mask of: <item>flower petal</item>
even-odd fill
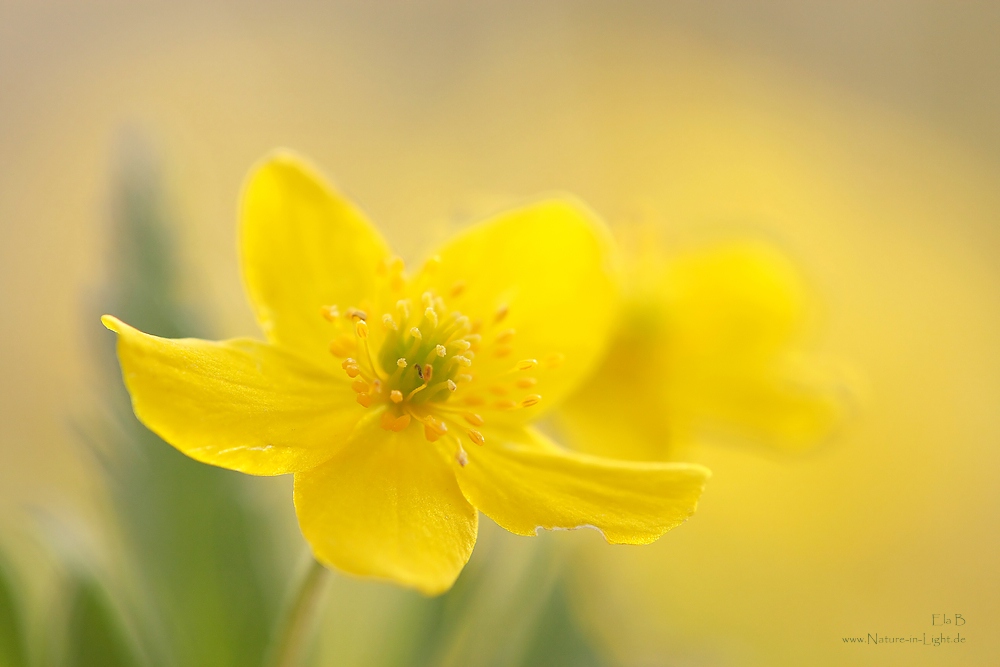
[[[399,433],[384,431],[371,423],[333,457],[316,469],[296,474],[294,496],[299,525],[317,560],[352,574],[382,578],[435,595],[449,589],[470,557],[477,536],[478,514],[460,492],[453,473],[439,453],[414,426]]]
[[[622,324],[599,371],[564,405],[560,422],[583,449],[596,454],[635,459],[657,459],[676,455],[676,446],[698,438],[703,431],[731,430],[788,450],[803,449],[824,438],[844,419],[851,392],[842,372],[806,352],[810,320],[817,305],[793,262],[764,242],[734,241],[688,251],[668,261],[653,262],[646,275],[637,275],[623,309]],[[628,374],[614,372],[622,368],[632,369]]]
[[[490,431],[486,435],[486,445],[468,450],[468,463],[456,473],[463,492],[473,505],[507,530],[522,535],[534,535],[540,529],[598,528],[609,543],[644,544],[652,542],[693,514],[709,473],[704,467],[695,464],[624,462],[573,453],[558,448],[540,434],[531,430]]]
[[[336,445],[347,438],[363,413],[346,381],[328,374],[273,346],[246,339],[215,342],[193,339],[165,339],[145,334],[109,315],[101,319],[106,327],[118,334],[118,354],[126,386],[131,396],[134,413],[145,425],[183,453],[202,462],[255,475],[277,475],[311,468],[330,457]]]
[[[376,230],[355,206],[338,193],[300,159],[288,152],[280,152],[266,159],[252,171],[243,194],[240,241],[244,281],[259,323],[269,340],[330,364],[334,362],[327,350],[333,334],[329,323],[320,316],[322,306],[360,307],[377,296],[381,286],[376,271],[389,254],[387,246]]]
[[[535,407],[506,412],[500,421],[523,422],[536,417],[540,411],[555,404],[587,374],[602,351],[615,315],[618,294],[607,231],[584,206],[569,200],[549,200],[506,213],[466,230],[439,250],[440,264],[418,276],[416,284],[422,290],[425,284],[444,297],[449,309],[458,310],[481,324],[482,345],[475,358],[473,372],[477,381],[469,388],[492,405],[521,400],[534,393],[543,398]],[[539,366],[519,374],[508,372],[522,359],[537,359]],[[519,388],[515,383],[520,378],[535,378],[537,385]],[[486,390],[507,388],[502,400]]]

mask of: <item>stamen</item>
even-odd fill
[[[494,317],[494,322],[498,323],[505,319],[509,312],[509,308],[507,304],[502,304],[497,310]]]
[[[464,382],[468,383],[473,381],[473,376],[469,374],[460,374],[455,377],[456,381],[460,382]]]
[[[467,405],[472,407],[484,405],[486,401],[483,397],[476,395],[472,395],[465,397],[464,402]]]
[[[514,337],[517,332],[513,329],[506,329],[496,336],[495,342],[498,344],[504,344],[510,342]]]
[[[496,358],[504,358],[508,356],[513,352],[513,348],[509,346],[502,346],[495,349],[493,355]]]
[[[353,390],[357,393],[367,393],[369,389],[369,385],[366,381],[361,378],[357,378],[351,385]]]
[[[450,379],[446,381],[446,385],[449,390],[453,392],[457,390],[457,384],[452,380]]]
[[[437,254],[427,259],[422,269],[430,274],[435,273],[439,267],[441,263],[441,259]]]
[[[418,340],[422,340],[422,335],[420,331],[417,327],[412,327],[409,331],[409,332],[414,338]]]
[[[466,351],[471,348],[471,344],[466,340],[462,339],[458,339],[449,342],[447,347],[455,349],[459,354]]]
[[[485,439],[482,433],[477,430],[473,429],[468,429],[467,433],[471,440],[477,445],[481,446],[485,443]]]
[[[403,396],[401,391],[397,390],[392,390],[390,393],[390,399],[395,403],[401,403],[403,400]]]
[[[503,410],[508,410],[517,407],[517,403],[510,399],[503,399],[495,403],[495,408]]]
[[[474,426],[482,426],[484,423],[484,419],[479,414],[470,412],[463,414],[464,419],[470,424]]]
[[[450,297],[457,297],[464,292],[466,286],[464,281],[457,281],[452,287],[450,291]]]
[[[391,430],[393,425],[395,421],[395,418],[390,411],[386,411],[382,413],[380,421],[380,426],[385,430]]]
[[[348,334],[344,334],[331,342],[329,346],[329,350],[331,354],[339,358],[348,357],[355,349],[355,339]]]
[[[508,394],[509,390],[505,387],[497,385],[495,386],[491,386],[489,389],[490,392],[497,396],[504,396]]]
[[[523,389],[531,388],[537,384],[537,379],[533,377],[525,377],[517,379],[516,386]]]
[[[528,396],[522,400],[520,405],[525,408],[533,406],[537,404],[541,401],[542,397],[537,394],[533,394]]]
[[[367,315],[365,311],[351,307],[353,308],[348,308],[346,313],[348,317],[355,321],[363,321],[367,320]]]
[[[468,463],[468,456],[466,452],[460,443],[456,456],[456,460],[460,466],[465,467]]]
[[[447,356],[447,350],[444,345],[439,345],[435,346],[435,350],[438,356],[443,357]]]
[[[358,319],[355,326],[356,332],[359,338],[364,339],[368,339],[368,327],[365,319]]]
[[[365,393],[359,393],[357,396],[357,402],[366,408],[370,407],[372,400],[372,395]]]
[[[546,361],[547,368],[553,369],[558,367],[563,364],[566,358],[565,354],[560,353],[556,353],[549,356]]]
[[[469,367],[473,364],[471,360],[465,356],[457,355],[451,358],[453,361],[458,364],[465,367]]]
[[[411,414],[405,413],[394,420],[394,421],[390,429],[396,432],[399,432],[405,429],[409,424],[411,420]]]
[[[432,307],[428,306],[425,310],[424,314],[428,321],[429,321],[435,329],[438,325],[438,316],[436,312]]]
[[[391,314],[385,313],[382,318],[383,326],[388,330],[398,330],[398,326]]]
[[[340,315],[339,311],[336,305],[330,305],[321,307],[320,311],[322,316],[329,322],[334,322]]]
[[[525,359],[520,361],[516,364],[515,368],[520,371],[529,370],[537,366],[538,364],[537,360],[533,359]]]
[[[402,358],[397,359],[396,363],[398,368],[403,369],[407,368],[407,363],[406,359],[401,357]]]
[[[404,324],[409,319],[410,313],[410,299],[404,299],[397,301],[396,306],[401,316],[401,320]]]

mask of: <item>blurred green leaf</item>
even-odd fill
[[[25,635],[26,626],[23,609],[19,604],[19,600],[15,590],[13,572],[4,559],[0,557],[0,667],[26,667],[27,659]]]
[[[102,454],[113,504],[136,579],[144,615],[143,631],[155,651],[157,664],[251,667],[260,663],[286,580],[273,549],[274,539],[269,518],[249,504],[248,480],[241,475],[195,462],[175,450],[135,420],[113,350],[113,335],[106,335],[103,360],[107,373],[103,392],[118,423],[109,451]],[[165,337],[204,335],[204,327],[178,299],[178,267],[174,250],[173,227],[165,205],[159,173],[151,152],[134,139],[126,143],[119,173],[109,280],[103,308],[142,330]]]
[[[69,595],[63,645],[59,652],[64,667],[138,667],[144,663],[139,659],[135,644],[105,589],[92,577],[84,575],[75,577],[68,583]]]

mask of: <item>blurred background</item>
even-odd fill
[[[27,634],[45,635],[52,608],[68,614],[61,645],[76,655],[119,652],[121,659],[66,664],[253,664],[304,548],[292,516],[289,481],[194,472],[167,450],[131,463],[124,441],[158,453],[162,445],[131,424],[98,315],[112,308],[169,335],[258,335],[240,283],[235,243],[238,191],[250,165],[274,146],[288,146],[310,157],[369,213],[404,258],[414,261],[461,225],[541,192],[572,191],[614,225],[641,219],[678,247],[726,235],[763,239],[791,257],[824,305],[816,350],[850,361],[858,414],[820,448],[795,456],[730,443],[697,445],[689,456],[715,471],[696,517],[649,548],[598,548],[596,533],[550,534],[528,541],[484,525],[482,541],[454,593],[436,600],[337,575],[314,658],[318,664],[357,665],[985,665],[1000,662],[1000,483],[1000,39],[1000,5],[989,2],[604,2],[71,3],[3,1],[0,5],[0,413],[0,540],[11,593],[26,610]],[[844,636],[938,634],[933,613],[965,618],[963,645],[848,646]],[[210,558],[185,551],[187,544],[211,545]],[[91,635],[118,647],[90,646]]]

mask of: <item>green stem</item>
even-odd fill
[[[295,597],[290,602],[269,652],[270,659],[265,663],[271,667],[300,667],[310,643],[324,596],[328,588],[329,570],[311,557],[308,569],[302,578],[295,593]]]

